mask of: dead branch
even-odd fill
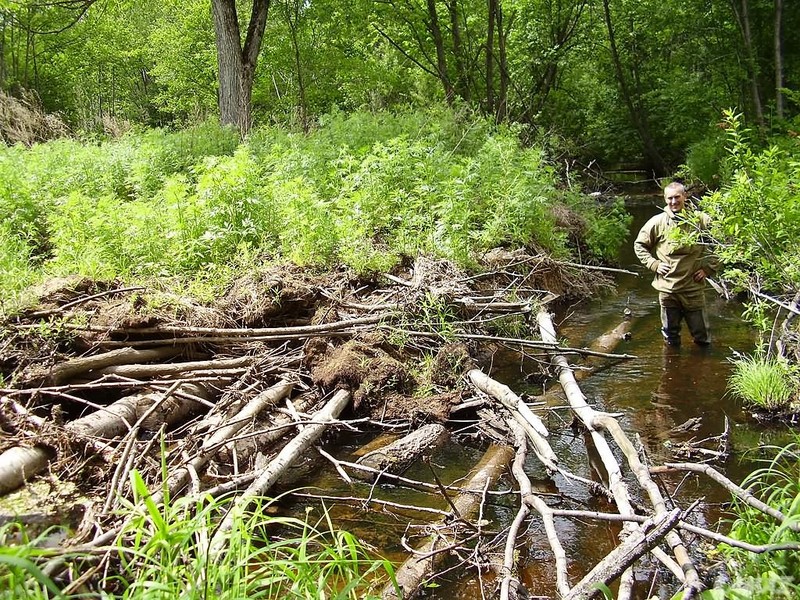
[[[719,484],[735,496],[753,508],[773,518],[794,532],[800,532],[800,523],[788,519],[788,517],[780,511],[766,504],[757,498],[750,492],[739,486],[709,465],[690,463],[667,463],[662,467],[656,467],[649,469],[653,473],[662,473],[671,470],[687,471],[704,474]]]
[[[138,378],[155,377],[167,377],[179,375],[189,372],[204,371],[208,374],[222,371],[229,375],[231,370],[241,370],[253,365],[256,359],[252,356],[244,356],[236,358],[202,361],[197,361],[147,365],[143,364],[128,364],[103,368],[96,371],[96,375],[105,376],[115,375],[122,377]]]
[[[290,394],[293,387],[293,382],[281,381],[251,399],[235,416],[213,432],[209,437],[205,438],[197,455],[192,458],[169,477],[167,487],[171,496],[177,492],[188,483],[191,471],[201,469],[219,449],[222,444],[228,443],[235,434],[248,424],[265,408],[273,405]],[[160,492],[153,498],[157,503],[162,500]]]
[[[556,585],[560,595],[564,596],[569,592],[570,588],[568,577],[566,554],[557,534],[552,509],[537,495],[533,494],[531,482],[524,470],[524,464],[527,452],[527,447],[525,431],[519,424],[509,420],[508,425],[513,432],[516,449],[516,455],[512,468],[512,472],[520,487],[521,505],[516,517],[509,530],[504,555],[504,574],[500,594],[501,600],[508,600],[511,591],[519,585],[518,581],[512,578],[515,543],[518,530],[528,513],[528,506],[532,506],[542,517],[548,541],[555,557],[556,569]]]
[[[564,600],[587,600],[601,594],[596,584],[601,582],[607,584],[615,580],[634,563],[637,559],[657,545],[671,529],[675,527],[681,516],[681,509],[675,509],[655,521],[649,520],[630,534],[627,538],[590,571],[564,598]]]
[[[263,471],[237,499],[220,524],[211,540],[209,554],[216,557],[223,550],[226,543],[226,534],[230,530],[237,515],[241,514],[252,499],[265,494],[292,463],[323,434],[330,421],[338,416],[350,401],[351,393],[345,390],[338,390],[322,410],[314,414],[312,418],[312,424],[306,426],[293,440],[289,442],[267,466]]]
[[[500,401],[502,405],[509,409],[514,417],[525,430],[532,442],[537,456],[546,467],[553,472],[557,470],[558,459],[546,439],[548,432],[546,427],[539,417],[534,414],[521,398],[514,393],[509,387],[491,378],[478,369],[473,369],[468,372],[467,377],[477,389]]]
[[[123,398],[109,406],[67,424],[64,428],[68,433],[80,439],[98,437],[112,438],[127,432],[134,423],[154,405],[162,401],[164,394],[152,393],[141,393]],[[0,455],[0,473],[5,473],[5,478],[0,480],[0,495],[20,486],[28,479],[46,467],[50,459],[49,452],[43,447],[37,447],[28,452],[19,452],[14,447]],[[186,418],[198,405],[197,401],[182,399],[169,401],[158,418],[158,422],[175,423]],[[175,392],[183,391],[185,396],[194,397],[208,402],[213,396],[211,391],[204,386],[189,384],[181,384]]]
[[[169,346],[163,346],[163,340],[160,347],[147,350],[138,350],[131,348],[123,348],[92,356],[80,357],[55,365],[45,377],[47,385],[55,386],[84,373],[112,366],[140,362],[138,363],[156,361],[177,356],[182,350]]]

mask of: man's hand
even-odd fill
[[[694,273],[693,277],[694,281],[699,282],[704,280],[707,276],[706,272],[701,268]]]
[[[659,262],[657,269],[657,273],[662,276],[666,276],[670,271],[671,269],[670,265],[664,262]]]

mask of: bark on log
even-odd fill
[[[471,491],[460,493],[453,501],[455,508],[463,518],[470,518],[479,507],[483,490],[497,481],[513,458],[514,450],[509,446],[494,445],[489,448],[473,471],[465,487]],[[447,552],[435,552],[436,545],[441,536],[432,537],[424,544],[416,549],[415,554],[407,559],[396,571],[396,579],[399,591],[391,583],[385,587],[382,594],[383,600],[409,600],[416,595],[425,579],[432,574],[436,565],[446,557]],[[449,544],[449,536],[445,535],[445,543]]]
[[[235,369],[249,367],[255,362],[255,358],[251,356],[245,356],[236,358],[205,361],[196,361],[161,364],[127,364],[107,367],[96,371],[95,375],[113,375],[138,379],[149,377],[167,377],[195,371],[210,371]],[[147,352],[143,349],[138,352]]]
[[[164,394],[148,393],[140,393],[122,399],[109,406],[67,424],[64,428],[72,435],[78,437],[97,437],[112,438],[124,433],[155,404],[162,401]],[[24,482],[47,467],[50,457],[47,448],[37,446],[20,453],[20,448],[12,448],[0,455],[0,473],[4,473],[4,478],[0,480],[0,494],[4,494],[24,484]],[[159,423],[164,422],[171,425],[185,419],[200,404],[183,396],[195,396],[209,402],[213,396],[206,387],[194,384],[181,384],[168,401],[163,403],[162,409],[157,416]],[[153,422],[143,426],[153,428]],[[178,397],[179,392],[183,395]]]
[[[664,536],[676,526],[680,518],[681,513],[680,509],[675,509],[658,520],[649,528],[647,522],[641,529],[637,529],[599,563],[565,596],[563,600],[588,600],[601,594],[597,586],[598,581],[607,584],[615,580],[639,558],[658,544]]]
[[[244,510],[253,498],[264,495],[275,483],[285,470],[308,448],[318,440],[328,426],[330,421],[337,418],[350,401],[351,395],[349,391],[339,390],[323,409],[313,415],[311,419],[311,424],[304,426],[300,433],[285,446],[250,486],[239,496],[218,527],[210,543],[209,556],[216,556],[223,551],[227,541],[227,533],[231,528],[237,516],[242,514]]]
[[[434,450],[446,442],[449,436],[445,427],[440,424],[427,424],[399,439],[379,449],[370,452],[357,460],[358,464],[378,470],[396,474],[402,473],[423,454]],[[375,474],[364,471],[358,471],[354,474],[357,478],[372,481],[378,478]]]
[[[131,348],[123,348],[92,356],[81,357],[72,359],[54,366],[44,378],[46,385],[58,385],[86,372],[116,365],[157,361],[176,356],[183,350],[169,346],[144,350],[138,350]]]

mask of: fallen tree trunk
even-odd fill
[[[242,514],[244,510],[253,498],[264,495],[275,483],[285,470],[308,448],[319,439],[328,426],[330,421],[338,417],[350,401],[351,395],[349,391],[339,390],[323,409],[313,415],[311,419],[311,424],[305,425],[297,436],[289,442],[267,466],[254,482],[239,496],[218,527],[210,543],[209,550],[210,556],[216,556],[224,550],[224,546],[227,542],[227,534],[231,528],[237,516]]]
[[[81,438],[97,437],[112,438],[127,432],[151,407],[158,403],[163,403],[158,415],[151,415],[143,426],[155,429],[152,425],[156,422],[170,425],[183,420],[197,407],[198,403],[186,397],[196,397],[208,402],[214,396],[206,387],[194,384],[182,384],[173,391],[173,397],[164,402],[165,394],[155,393],[141,393],[126,397],[102,409],[67,424],[64,429],[74,437]],[[21,486],[26,481],[47,467],[51,458],[51,451],[43,446],[35,446],[31,448],[11,448],[0,455],[0,474],[4,475],[0,482],[0,494],[4,494]]]
[[[427,424],[383,447],[368,453],[357,460],[357,464],[382,472],[397,474],[402,473],[424,453],[434,450],[446,442],[449,436],[445,427],[440,424]],[[357,478],[372,481],[380,477],[368,471],[358,471],[354,474]]]
[[[563,600],[588,600],[601,594],[597,582],[602,582],[606,585],[618,578],[625,571],[638,559],[657,545],[678,523],[681,513],[680,509],[675,509],[653,522],[645,523],[642,528],[638,528],[600,562],[565,596]]]
[[[391,583],[384,588],[382,595],[383,600],[412,599],[418,592],[425,579],[431,575],[436,565],[447,557],[447,552],[437,551],[437,542],[443,537],[446,545],[450,545],[455,539],[451,536],[444,534],[440,536],[431,536],[427,542],[415,550],[413,555],[406,560],[396,571],[397,588]],[[514,450],[510,446],[500,445],[492,445],[474,469],[465,487],[470,491],[461,493],[451,502],[462,519],[470,518],[480,506],[483,490],[497,481],[513,458]]]
[[[539,417],[535,415],[519,396],[514,393],[509,387],[493,379],[478,369],[473,369],[468,372],[468,377],[475,387],[492,397],[498,400],[506,407],[525,430],[532,442],[536,453],[540,460],[548,469],[555,471],[558,460],[555,454],[546,439],[548,432],[546,427]]]
[[[595,411],[588,404],[564,355],[552,354],[551,363],[555,368],[561,385],[573,412],[585,426],[599,454],[608,476],[608,484],[620,513],[625,515],[634,514],[630,497],[619,466],[604,436],[594,428],[593,418]],[[541,337],[545,342],[556,342],[555,328],[548,313],[540,311],[537,316]],[[633,569],[625,569],[620,583],[619,598],[630,598],[633,582]],[[629,537],[640,528],[627,520],[622,527]]]

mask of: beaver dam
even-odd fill
[[[147,501],[151,507],[178,498],[231,498],[203,549],[212,557],[229,549],[231,521],[262,497],[277,498],[269,510],[290,511],[321,502],[338,528],[361,522],[358,534],[396,565],[396,581],[377,581],[374,594],[386,598],[437,597],[435,583],[449,581],[447,596],[482,597],[512,598],[545,595],[573,599],[593,597],[610,584],[621,598],[645,596],[655,580],[670,594],[682,590],[689,599],[711,583],[697,540],[741,545],[706,527],[695,502],[684,504],[659,482],[658,473],[679,472],[713,481],[773,519],[784,519],[709,465],[728,453],[725,429],[699,443],[674,444],[674,459],[651,465],[635,433],[623,430],[615,415],[596,410],[580,389],[580,380],[632,358],[620,347],[632,323],[630,314],[586,348],[574,348],[560,338],[550,311],[564,300],[594,296],[612,283],[604,271],[519,252],[497,251],[487,255],[480,275],[465,274],[447,262],[422,259],[397,272],[363,280],[344,272],[319,275],[293,267],[270,267],[240,279],[223,298],[205,306],[174,293],[81,280],[52,282],[40,293],[40,306],[3,324],[2,360],[0,490],[6,497],[5,517],[25,525],[64,524],[59,536],[47,535],[44,571],[64,592],[101,593],[120,560],[108,545],[124,546],[134,534],[124,521],[122,507]],[[577,475],[550,445],[552,429],[568,430],[583,442],[592,477]],[[496,370],[515,366],[543,390],[539,396],[522,395],[494,378]],[[603,550],[595,561],[564,547],[564,535]],[[538,564],[550,579],[545,585],[523,575]],[[447,464],[453,453],[474,464],[462,471]],[[132,489],[137,472],[150,492]],[[610,530],[617,541],[602,542]],[[775,548],[750,547],[756,553]]]

